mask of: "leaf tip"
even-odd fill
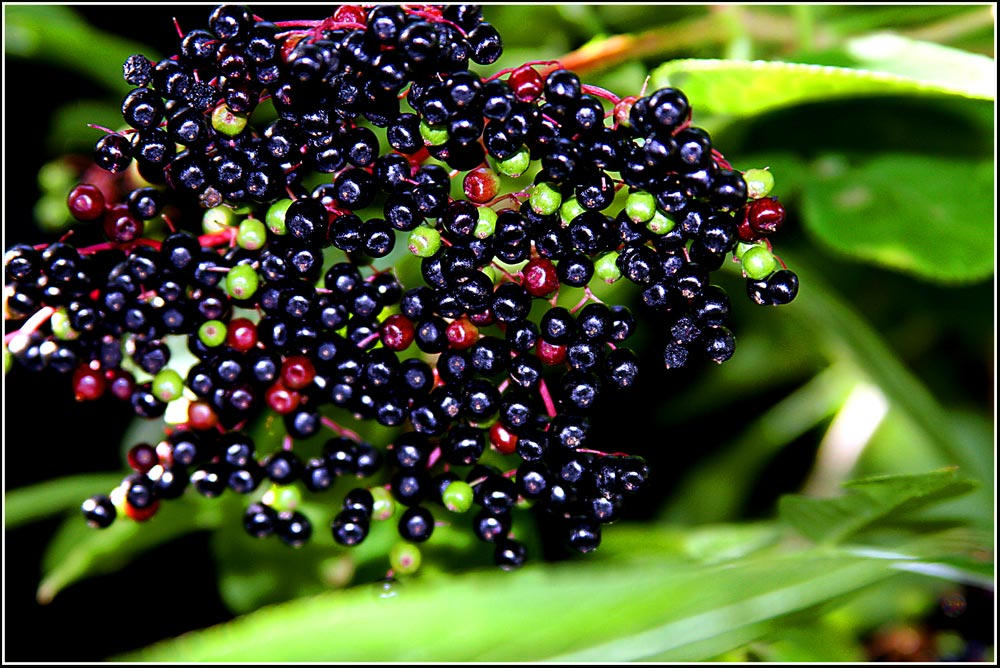
[[[49,604],[53,601],[59,590],[58,585],[48,580],[40,584],[36,592],[36,600],[38,604],[44,606]]]

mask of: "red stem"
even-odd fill
[[[557,413],[553,399],[543,378],[539,384],[539,391],[549,417],[552,418],[556,417]]]
[[[322,424],[336,433],[340,436],[344,436],[353,440],[360,442],[362,439],[359,434],[344,427],[343,427],[328,417],[321,417],[321,422]]]
[[[4,336],[4,344],[6,345],[18,335],[29,336],[50,319],[52,315],[57,311],[53,306],[45,306],[34,314],[17,330],[9,333]]]
[[[588,84],[582,84],[581,89],[583,92],[600,97],[609,101],[613,104],[618,104],[622,99],[612,92],[600,87]]]

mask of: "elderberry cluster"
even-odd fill
[[[400,538],[414,545],[431,539],[437,521],[469,512],[474,535],[493,546],[495,562],[504,569],[520,567],[528,554],[513,525],[515,507],[530,506],[546,531],[579,553],[598,548],[603,526],[620,518],[625,501],[645,486],[651,473],[643,460],[593,441],[590,420],[603,395],[635,387],[641,359],[627,344],[642,325],[661,334],[662,363],[670,370],[734,355],[729,296],[709,278],[729,257],[741,263],[750,299],[760,304],[787,304],[798,293],[797,277],[772,254],[770,239],[786,218],[766,170],[735,171],[692,120],[689,99],[676,87],[621,99],[554,63],[532,63],[485,78],[469,68],[496,62],[502,39],[477,5],[340,7],[326,20],[268,22],[241,5],[220,5],[206,25],[183,34],[176,53],[155,63],[137,53],[124,62],[123,77],[134,88],[121,103],[125,129],[107,132],[96,144],[94,164],[113,179],[84,179],[67,197],[82,239],[97,234],[91,246],[67,238],[40,248],[17,244],[5,253],[5,318],[23,323],[4,338],[12,357],[27,368],[65,373],[79,401],[112,395],[131,404],[137,417],[169,419],[162,442],[135,444],[127,454],[131,472],[114,491],[87,499],[82,514],[95,527],[107,527],[121,514],[146,522],[164,502],[189,492],[213,498],[227,491],[247,496],[246,533],[300,547],[312,538],[315,520],[298,508],[299,495],[346,487],[326,517],[333,541],[347,548],[363,542],[374,524],[394,517]],[[641,312],[597,298],[591,284],[624,279],[637,287]],[[398,429],[392,444],[378,448],[340,423],[342,414]],[[280,443],[257,444],[250,430],[261,419],[281,421]],[[406,262],[419,263],[420,284],[404,286],[397,270]],[[398,266],[374,267],[382,257]]]

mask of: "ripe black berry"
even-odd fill
[[[434,531],[434,517],[427,508],[420,506],[415,506],[406,509],[402,514],[398,523],[398,530],[401,537],[405,540],[417,543],[427,541]]]
[[[144,419],[162,417],[172,399],[191,395],[187,419],[158,444],[132,447],[122,509],[140,522],[191,485],[203,496],[253,492],[262,483],[300,486],[321,495],[341,476],[378,477],[375,489],[352,488],[330,525],[335,542],[353,546],[365,539],[376,504],[406,506],[397,530],[405,540],[423,542],[433,531],[432,501],[459,513],[480,506],[473,533],[495,545],[494,560],[504,570],[522,565],[527,550],[511,536],[513,505],[523,496],[572,549],[587,553],[650,474],[641,460],[589,450],[590,419],[604,393],[636,387],[643,348],[623,346],[649,320],[666,369],[727,360],[735,350],[728,295],[709,279],[733,254],[742,264],[751,301],[785,305],[797,296],[798,278],[770,252],[771,237],[784,223],[786,213],[759,176],[734,170],[692,120],[691,103],[676,87],[618,100],[567,70],[524,65],[486,79],[468,67],[497,62],[504,42],[479,5],[342,7],[318,24],[261,20],[241,4],[216,5],[203,26],[190,26],[158,63],[137,54],[126,59],[121,74],[131,88],[119,107],[127,129],[97,140],[93,161],[113,176],[74,187],[65,201],[71,217],[105,235],[84,251],[70,237],[37,249],[21,244],[5,253],[6,312],[25,327],[9,334],[11,359],[26,369],[66,374],[78,400],[117,399]],[[312,536],[310,519],[284,504],[279,511],[257,502],[243,516],[245,531],[300,547]],[[392,446],[377,446],[360,439],[324,409],[333,403],[344,417],[402,429]],[[613,282],[624,276],[643,310],[597,301],[592,280]],[[242,429],[262,418],[278,433],[282,449],[264,456]],[[84,503],[85,521],[107,527],[117,512],[106,496]],[[176,370],[167,335],[175,335],[197,359],[189,371]],[[329,427],[337,434],[307,460],[291,449]],[[398,230],[419,262],[419,276],[395,250]],[[117,188],[132,160],[148,186]],[[510,181],[534,173],[525,193],[510,192]],[[264,99],[275,114],[265,119],[254,113]],[[155,377],[138,383],[125,366]],[[505,472],[483,464],[508,460]],[[463,480],[450,467],[472,467]]]
[[[81,506],[81,510],[85,519],[90,526],[97,528],[107,528],[113,523],[117,515],[115,507],[108,496],[104,495],[96,495],[86,500]]]

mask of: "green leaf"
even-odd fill
[[[827,353],[831,358],[849,362],[884,393],[892,406],[904,412],[909,420],[926,435],[927,439],[947,464],[960,466],[964,474],[986,483],[991,480],[990,473],[994,470],[991,443],[953,428],[954,421],[928,389],[906,366],[878,332],[852,306],[837,295],[803,258],[784,253],[783,257],[799,275],[802,287],[797,300],[783,308],[787,314],[806,326],[805,336],[828,349]],[[988,487],[983,484],[979,493],[986,502]],[[988,508],[994,506],[991,498]]]
[[[973,98],[995,100],[997,75],[995,59],[986,56],[970,53],[931,42],[910,39],[899,35],[884,32],[865,35],[848,40],[845,45],[845,52],[856,61],[856,68],[876,72],[894,74],[932,87],[938,86],[942,91]]]
[[[995,564],[991,561],[976,560],[962,555],[935,560],[931,562],[920,560],[911,562],[903,561],[896,564],[896,569],[931,577],[939,578],[952,582],[988,590],[993,590],[995,586]],[[989,544],[984,539],[983,546]]]
[[[623,523],[615,526],[596,553],[587,557],[588,561],[604,561],[616,563],[627,561],[656,560],[656,561],[685,559],[704,564],[714,564],[746,557],[775,545],[782,536],[783,528],[772,522],[737,524],[708,524],[697,527],[685,527],[662,524],[651,530],[644,524]]]
[[[783,627],[791,618],[891,577],[892,561],[810,551],[750,558],[713,565],[699,565],[667,557],[622,563],[582,562],[528,567],[515,573],[473,572],[460,578],[416,579],[402,582],[391,598],[379,597],[380,588],[367,586],[272,606],[220,626],[162,643],[122,658],[126,661],[267,661],[408,662],[431,661],[631,661],[654,656],[665,661],[691,661],[711,658]]]
[[[869,478],[846,483],[847,494],[837,498],[823,499],[797,495],[784,496],[779,502],[779,512],[782,519],[807,537],[818,543],[829,544],[840,542],[877,522],[922,508],[942,499],[957,496],[975,489],[978,485],[975,481],[959,476],[955,468],[925,474],[911,475],[889,475]]]
[[[107,493],[121,482],[122,474],[94,473],[60,478],[5,492],[4,499],[4,529],[11,529],[74,509],[78,509],[83,501],[95,493]],[[79,514],[75,519],[80,520]]]
[[[780,108],[841,98],[895,95],[953,95],[976,99],[994,100],[996,87],[996,64],[992,59],[934,45],[898,38],[895,57],[872,61],[880,70],[782,62],[709,59],[682,59],[665,62],[652,72],[651,89],[669,86],[682,88],[697,112],[738,116],[749,116]],[[856,49],[860,52],[875,52],[878,42],[862,41]],[[907,61],[918,56],[919,62]]]
[[[943,456],[926,434],[902,410],[890,409],[879,426],[858,462],[853,477],[866,477],[890,472],[904,474],[921,473],[946,467],[954,463]],[[927,516],[932,514],[944,521],[960,519],[965,523],[987,531],[995,526],[995,507],[991,501],[992,487],[984,484],[977,492],[934,505],[933,511],[922,513],[921,521],[930,521]],[[948,425],[955,438],[983,444],[985,453],[993,440],[994,424],[991,416],[962,413],[953,409],[947,412]],[[990,462],[985,469],[993,470]]]
[[[738,437],[685,475],[661,516],[665,519],[692,523],[715,522],[736,518],[752,491],[752,487],[763,469],[782,448],[833,415],[846,399],[856,381],[843,367],[835,366],[817,374],[814,378],[752,421]]]
[[[87,127],[91,124],[111,128],[122,126],[121,105],[90,100],[77,100],[61,107],[54,112],[51,125],[46,136],[47,147],[52,155],[63,155],[69,153],[88,153],[92,151],[95,144],[104,132]]]
[[[153,518],[141,524],[120,516],[108,529],[92,529],[78,516],[69,518],[59,529],[47,549],[43,562],[43,576],[36,597],[43,603],[49,602],[62,590],[74,582],[90,576],[117,571],[137,556],[166,542],[190,532],[217,528],[221,514],[209,501],[187,497],[164,505]]]
[[[140,43],[128,40],[95,29],[89,25],[71,8],[60,5],[25,4],[4,6],[5,56],[42,60],[85,76],[104,87],[111,93],[122,94],[129,89],[122,77],[122,64],[129,54],[143,53],[153,60],[159,58]]]
[[[877,156],[855,167],[847,167],[844,161],[831,157],[815,170],[816,177],[806,185],[802,203],[803,221],[824,244],[841,253],[932,281],[950,283],[982,280],[992,275],[994,270],[993,240],[995,219],[993,211],[994,169],[992,164],[927,156],[892,154]]]
[[[817,624],[805,626],[793,627],[782,631],[765,646],[754,648],[759,660],[769,663],[802,663],[813,664],[827,662],[845,662],[864,663],[866,656],[863,648],[855,635],[831,624]]]

